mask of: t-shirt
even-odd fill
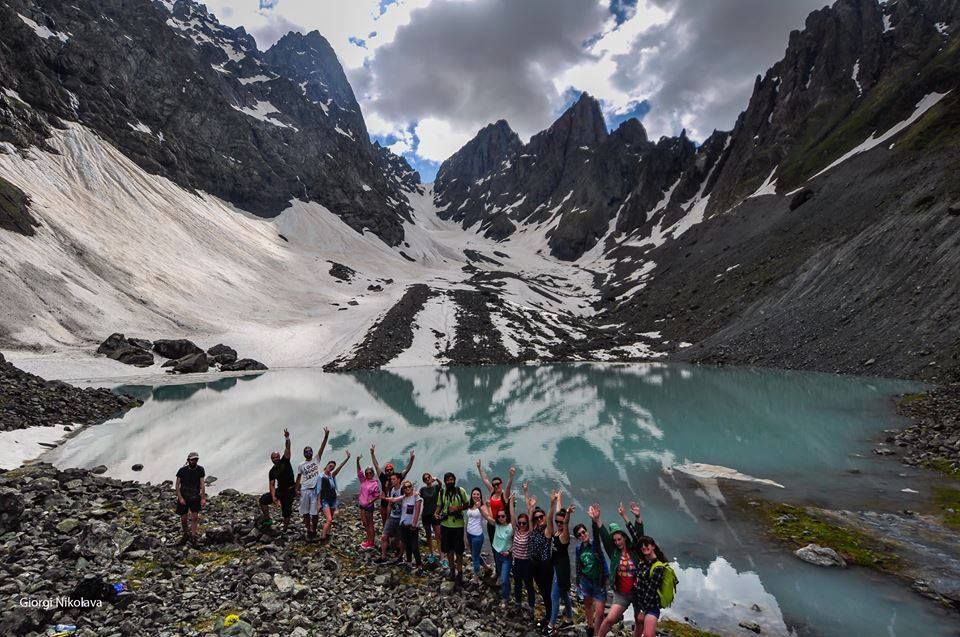
[[[402,511],[401,516],[401,524],[406,525],[412,525],[413,523],[417,501],[422,502],[422,498],[417,493],[406,497],[400,502]]]
[[[422,511],[422,516],[433,516],[436,510],[438,492],[438,488],[436,482],[430,487],[423,486],[419,492],[420,495],[423,500]]]
[[[180,479],[180,490],[181,496],[185,499],[199,498],[201,489],[201,482],[205,477],[205,471],[203,467],[198,464],[195,469],[187,465],[180,468],[175,476]]]
[[[463,528],[465,525],[465,521],[463,508],[469,501],[465,490],[461,487],[456,487],[455,491],[452,495],[448,493],[445,487],[440,490],[438,498],[438,507],[437,511],[442,519],[440,523],[442,527],[453,528]],[[460,511],[447,514],[448,512],[451,507],[460,507]]]
[[[468,534],[473,536],[482,535],[484,531],[482,514],[478,508],[472,508],[464,511],[466,518],[466,531]]]
[[[335,477],[331,475],[329,476],[322,474],[317,483],[318,496],[324,500],[335,500],[338,495],[336,481]]]
[[[624,551],[622,555],[616,571],[615,583],[616,591],[623,595],[631,595],[636,582],[637,572],[637,565],[630,556],[629,551]]]
[[[494,550],[500,553],[510,551],[512,547],[514,532],[512,524],[497,524],[495,527],[494,537],[492,542],[492,546]]]
[[[378,480],[374,478],[367,480],[362,470],[358,472],[358,479],[360,483],[359,504],[365,507],[371,506],[374,501],[380,497],[381,492]]]
[[[525,560],[529,558],[529,542],[531,533],[528,531],[523,533],[517,532],[514,533],[513,538],[512,551],[514,560]]]
[[[274,464],[269,473],[269,482],[277,481],[277,491],[282,492],[289,491],[294,485],[295,479],[293,469],[289,459],[283,456],[280,461]]]
[[[389,503],[390,507],[389,517],[400,519],[402,512],[402,502],[400,501]],[[398,487],[389,491],[388,497],[398,497],[402,495],[402,489]]]
[[[315,488],[319,477],[321,473],[319,462],[315,459],[303,462],[298,466],[297,473],[301,478],[301,490],[307,490]]]
[[[595,548],[592,544],[579,544],[576,550],[579,571],[582,576],[594,583],[602,583],[605,569],[603,557],[598,555]]]

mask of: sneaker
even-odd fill
[[[447,560],[445,559],[444,559],[440,562],[441,568],[446,569],[450,568],[449,567],[449,564]]]
[[[379,557],[374,560],[375,564],[379,565],[383,565],[389,563],[388,559],[383,557]]]
[[[363,550],[371,550],[375,548],[375,544],[373,542],[366,540],[360,544],[360,548]]]

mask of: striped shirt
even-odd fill
[[[529,547],[530,531],[522,533],[518,530],[515,530],[513,541],[512,556],[514,560],[521,559],[525,560],[529,558]]]

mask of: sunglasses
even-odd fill
[[[501,513],[496,516],[498,520],[499,519],[506,519],[507,516],[505,514]]]
[[[520,521],[516,524],[518,524],[518,526],[525,526],[528,524],[527,521]]]
[[[502,483],[500,482],[493,482],[492,485],[494,487],[498,487],[502,485]]]
[[[555,523],[561,525],[565,523],[565,519],[563,518],[555,518]]]
[[[543,515],[536,515],[533,517],[533,521],[537,522],[541,521],[546,517]]]

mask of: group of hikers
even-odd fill
[[[599,504],[588,506],[589,529],[583,522],[572,526],[575,506],[564,506],[562,492],[552,491],[545,511],[523,481],[522,496],[512,489],[516,470],[511,466],[506,487],[501,477],[488,478],[479,459],[475,465],[484,488],[474,486],[468,494],[451,471],[444,474],[441,483],[430,473],[423,473],[419,490],[407,477],[416,459],[412,450],[405,468],[400,472],[389,462],[380,467],[373,444],[369,447],[372,465],[362,468],[359,456],[355,461],[359,483],[358,506],[365,537],[359,548],[366,551],[379,550],[378,564],[403,563],[419,574],[426,565],[445,569],[455,588],[464,584],[465,556],[469,546],[471,562],[468,577],[479,580],[484,570],[491,570],[498,584],[501,609],[513,608],[533,618],[538,595],[545,611],[540,625],[546,634],[556,634],[562,625],[573,623],[571,584],[575,584],[591,636],[604,637],[632,604],[635,618],[634,636],[654,637],[661,609],[671,603],[677,580],[660,547],[645,533],[639,505],[633,504],[617,507],[624,524],[602,522]],[[306,540],[328,540],[337,513],[339,497],[336,478],[351,456],[349,450],[340,465],[331,459],[321,468],[320,461],[330,435],[326,427],[318,453],[307,445],[295,473],[292,466],[290,434],[284,429],[284,451],[272,451],[268,491],[259,498],[258,525],[271,525],[270,507],[279,504],[284,532],[288,529],[298,499]],[[185,542],[196,540],[199,513],[206,500],[204,470],[193,451],[178,472],[175,487]],[[485,535],[493,557],[493,569],[484,563]],[[421,557],[419,529],[423,529],[427,555]],[[573,569],[570,557],[570,541],[575,543]],[[377,517],[383,532],[376,538]],[[321,513],[324,525],[318,531]]]

